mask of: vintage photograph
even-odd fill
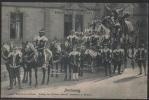
[[[84,98],[97,99],[147,99],[148,64],[148,3],[102,3],[70,2],[2,2],[1,5],[1,98],[79,98],[86,99]]]

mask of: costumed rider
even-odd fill
[[[42,28],[39,32],[39,36],[37,36],[34,38],[35,46],[36,50],[37,48],[38,54],[41,56],[39,57],[44,57],[44,49],[47,43],[48,39],[45,35],[45,32]]]

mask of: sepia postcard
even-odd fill
[[[83,2],[1,2],[1,98],[60,98],[93,99],[147,99],[148,66],[148,3],[112,3],[107,1],[107,3]]]

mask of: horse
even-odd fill
[[[25,64],[25,60],[27,59],[23,59],[26,57],[24,57],[26,54],[26,48],[27,42],[25,43],[26,42],[22,42],[22,50],[21,48],[22,56],[22,65],[24,72],[22,83],[26,83],[28,80],[28,70]]]
[[[51,59],[52,61],[52,52],[47,48],[44,49],[44,57],[42,58],[40,56],[32,43],[30,43],[26,44],[24,59],[24,62],[27,68],[26,72],[23,72],[27,74],[24,74],[24,77],[28,77],[27,73],[29,73],[29,79],[30,79],[29,83],[30,87],[32,83],[32,69],[34,69],[35,73],[35,88],[38,84],[38,67],[40,67],[42,69],[43,73],[42,83],[40,84],[44,84],[45,80],[46,67],[47,69],[48,67],[48,72],[47,85],[49,82],[50,66],[51,63],[52,65],[51,61],[52,63]],[[38,62],[40,61],[38,60],[42,60],[40,59],[44,59],[43,65],[40,66]]]
[[[18,83],[19,89],[22,89],[21,84],[20,69],[22,61],[22,54],[20,50],[20,48],[13,48],[13,51],[12,49],[8,56],[8,60],[9,68],[10,73],[9,73],[11,77],[10,80],[10,89],[14,88],[13,87],[13,83],[14,81],[16,86],[16,79],[18,79]]]
[[[23,63],[24,73],[23,80],[22,80],[24,83],[28,81],[28,73],[29,75],[29,84],[31,87],[32,81],[32,69],[34,69],[35,73],[35,81],[36,79],[35,83],[35,87],[36,87],[38,83],[37,78],[37,70],[36,63],[37,59],[36,61],[37,57],[37,52],[32,43],[29,42],[24,45],[26,46],[23,46],[22,51],[25,51],[21,53],[23,54],[23,61],[22,65]]]

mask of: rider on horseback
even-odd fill
[[[44,51],[46,44],[48,40],[48,39],[45,35],[45,31],[43,29],[39,31],[39,36],[35,37],[34,42],[35,40],[35,48],[37,49],[38,53],[41,57],[44,57]]]

